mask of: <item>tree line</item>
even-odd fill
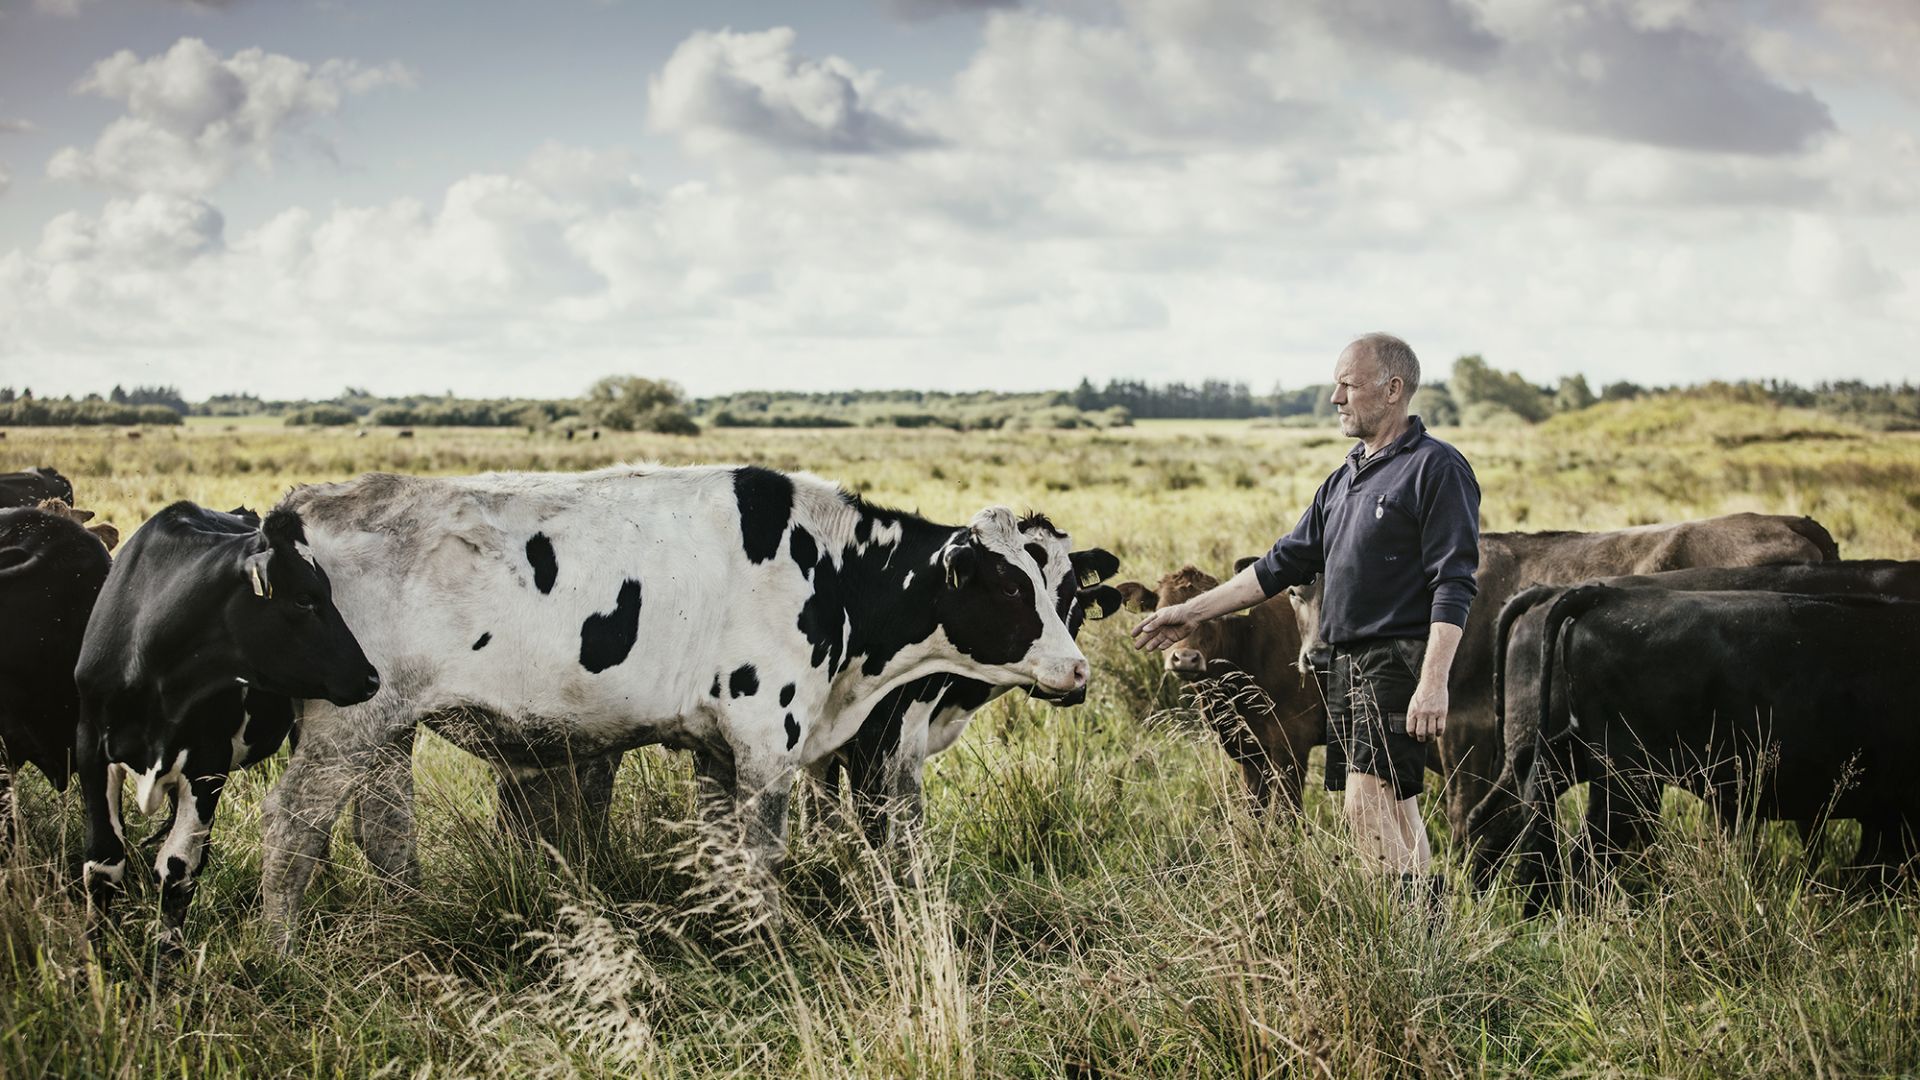
[[[1301,424],[1321,422],[1333,414],[1330,383],[1273,389],[1257,396],[1245,382],[1216,379],[1155,383],[1113,378],[1102,387],[1083,377],[1072,390],[1029,393],[886,390],[818,392],[754,391],[692,400],[673,382],[634,376],[608,376],[574,399],[464,398],[452,394],[383,396],[351,386],[329,399],[272,400],[245,393],[222,394],[189,403],[175,386],[134,386],[80,397],[37,398],[30,389],[0,388],[0,426],[178,424],[186,416],[275,416],[288,425],[388,427],[443,426],[523,427],[531,431],[601,427],[609,430],[696,434],[703,424],[718,427],[944,427],[955,431],[1120,426],[1138,419],[1258,419]],[[1542,386],[1473,354],[1457,358],[1447,378],[1422,384],[1411,408],[1434,426],[1528,424],[1602,403],[1701,390],[1740,400],[1816,410],[1885,430],[1920,430],[1920,386],[1830,380],[1807,387],[1780,380],[1660,387],[1617,381],[1594,390],[1583,375],[1571,375]]]

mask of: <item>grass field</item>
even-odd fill
[[[802,811],[783,888],[790,918],[775,937],[740,932],[738,898],[710,884],[712,855],[692,828],[687,763],[654,749],[627,755],[608,844],[561,862],[502,843],[491,827],[491,780],[484,767],[428,737],[417,755],[423,882],[417,893],[389,895],[342,833],[309,901],[316,914],[294,956],[273,951],[259,922],[259,805],[278,764],[234,778],[188,928],[195,954],[159,979],[147,971],[153,890],[127,901],[103,966],[91,965],[71,879],[82,829],[77,792],[56,795],[35,772],[21,780],[26,852],[0,875],[0,1076],[523,1075],[961,1076],[1894,1075],[1920,1072],[1920,898],[1852,895],[1800,876],[1798,840],[1778,828],[1725,838],[1678,795],[1643,870],[1593,906],[1527,923],[1511,896],[1454,894],[1439,933],[1353,869],[1330,801],[1313,791],[1304,816],[1260,824],[1245,814],[1224,756],[1184,713],[1157,663],[1125,645],[1126,615],[1084,633],[1096,683],[1086,706],[1056,711],[1013,693],[982,712],[958,747],[933,762],[919,885],[901,886],[891,865]],[[988,502],[1039,509],[1146,581],[1187,561],[1218,572],[1288,528],[1348,444],[1334,433],[1220,422],[1165,422],[1098,433],[717,430],[692,439],[421,429],[416,436],[204,422],[167,430],[11,429],[0,443],[0,469],[53,464],[123,533],[175,498],[265,509],[292,485],[378,469],[425,473],[588,468],[623,460],[748,461],[821,473],[882,502],[956,522]],[[1814,514],[1852,557],[1920,558],[1920,437],[1868,433],[1807,412],[1665,398],[1598,407],[1533,428],[1446,432],[1477,466],[1488,529],[1608,528],[1749,509]]]

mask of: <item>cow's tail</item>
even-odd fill
[[[1525,824],[1517,848],[1522,856],[1522,879],[1527,888],[1525,906],[1529,915],[1537,913],[1550,891],[1551,876],[1555,873],[1557,843],[1554,836],[1554,805],[1558,793],[1552,777],[1551,745],[1575,730],[1570,706],[1568,730],[1550,733],[1552,689],[1555,659],[1563,629],[1620,591],[1602,585],[1583,585],[1563,591],[1550,607],[1542,627],[1538,724],[1533,735],[1533,757],[1520,793]]]
[[[1820,551],[1820,561],[1832,562],[1840,560],[1841,556],[1836,542],[1826,528],[1809,516],[1803,516],[1788,523],[1790,530],[1812,543]]]
[[[1493,681],[1494,730],[1504,741],[1505,699],[1505,682],[1508,648],[1512,625],[1545,599],[1558,593],[1562,587],[1547,585],[1534,585],[1515,595],[1502,608],[1496,620]]]

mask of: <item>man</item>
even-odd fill
[[[1407,407],[1419,383],[1419,361],[1404,340],[1377,332],[1348,344],[1337,360],[1333,395],[1343,434],[1361,440],[1320,488],[1294,530],[1234,578],[1187,602],[1158,610],[1132,631],[1137,646],[1158,651],[1182,639],[1199,623],[1252,606],[1284,589],[1324,574],[1319,634],[1332,647],[1326,787],[1345,794],[1345,812],[1355,839],[1373,869],[1414,882],[1427,872],[1431,857],[1417,798],[1423,788],[1426,744],[1443,734],[1447,715],[1449,673],[1476,587],[1479,489],[1470,465],[1455,448],[1431,436]]]

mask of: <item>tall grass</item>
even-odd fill
[[[1850,893],[1831,869],[1805,878],[1797,842],[1770,828],[1721,833],[1692,799],[1675,795],[1640,865],[1588,901],[1527,922],[1510,894],[1450,891],[1437,924],[1360,870],[1331,800],[1310,782],[1304,813],[1255,821],[1213,735],[1183,712],[1178,688],[1125,642],[1126,615],[1083,635],[1097,678],[1087,705],[1058,711],[1014,693],[993,704],[929,771],[927,827],[910,858],[872,852],[813,803],[795,815],[781,923],[769,925],[730,872],[739,852],[697,823],[687,762],[657,749],[627,755],[606,841],[557,853],[503,840],[494,829],[487,770],[428,735],[416,755],[422,882],[398,893],[381,884],[342,828],[309,900],[315,917],[293,956],[278,955],[258,922],[260,802],[278,764],[233,778],[188,928],[192,954],[170,969],[153,967],[154,890],[134,890],[99,954],[88,948],[74,880],[82,820],[77,792],[56,793],[34,772],[19,781],[24,851],[0,872],[0,1076],[931,1076],[1896,1075],[1920,1070],[1920,905],[1911,894]],[[1117,551],[1128,575],[1150,580],[1188,560],[1217,571],[1286,529],[1345,446],[1325,433],[1172,422],[1104,433],[710,432],[693,441],[622,436],[590,442],[508,432],[422,431],[418,437],[191,427],[130,441],[94,430],[9,431],[0,466],[55,464],[74,480],[82,501],[125,529],[173,498],[264,507],[295,481],[338,479],[368,469],[587,468],[622,459],[754,460],[836,476],[879,500],[957,521],[989,500],[1044,508],[1080,540]],[[1594,410],[1587,427],[1451,433],[1480,470],[1488,528],[1605,527],[1744,509],[1815,513],[1841,536],[1847,555],[1920,556],[1920,439],[1842,429],[1843,438],[1776,437],[1816,425],[1796,416],[1639,417],[1622,408]],[[135,841],[160,825],[135,818]]]

